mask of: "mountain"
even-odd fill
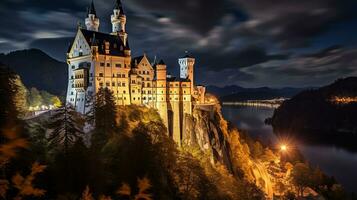
[[[207,86],[207,91],[212,94],[218,97],[229,95],[239,92],[244,90],[244,88],[239,86],[233,85],[229,86],[221,87],[210,85],[211,86]]]
[[[356,136],[357,130],[357,77],[348,77],[350,78],[340,79],[329,85],[318,89],[304,91],[298,94],[289,100],[285,101],[274,113],[273,117],[269,120],[272,124],[276,132],[284,134],[285,133],[295,133],[299,136],[301,135],[325,139],[329,136],[333,137],[336,143],[337,138],[343,134],[342,138],[344,143],[350,140],[345,138],[351,136]]]
[[[224,87],[208,86],[207,89],[208,92],[218,96],[221,101],[233,101],[256,100],[261,100],[277,98],[281,97],[286,98],[290,98],[305,89],[302,88],[290,88],[292,87],[281,88],[277,89],[277,88],[262,87],[258,88],[245,88],[238,86],[228,86]]]
[[[7,54],[0,54],[0,62],[6,65],[15,72],[20,75],[24,83],[28,87],[35,87],[41,90],[44,90],[57,95],[65,95],[67,83],[67,64],[54,59],[42,51],[37,49],[29,49],[27,50],[22,50],[11,52]]]

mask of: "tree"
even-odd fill
[[[52,106],[53,104],[54,106],[54,107],[58,108],[62,106],[62,103],[60,99],[58,99],[60,98],[56,96],[52,96],[50,100]]]
[[[21,136],[23,126],[22,125],[22,121],[18,119],[18,111],[16,105],[15,98],[18,91],[18,87],[16,84],[16,74],[0,65],[0,167],[4,167],[4,165],[8,163],[11,158],[15,157],[19,149],[23,149],[28,145],[26,140]]]
[[[17,91],[18,93],[18,88],[16,84],[15,85],[16,76],[13,72],[3,66],[0,65],[0,131],[6,127],[12,127],[16,124],[18,115],[18,111],[16,106],[16,102],[14,101]]]
[[[49,139],[50,144],[63,149],[65,153],[68,152],[69,147],[73,145],[83,134],[83,122],[81,118],[71,105],[67,105],[56,111],[56,113],[52,116],[50,120],[49,127],[52,130],[50,134]]]
[[[305,189],[305,188],[311,185],[313,181],[311,177],[311,173],[310,169],[308,165],[304,163],[297,163],[294,167],[292,171],[292,179],[293,183],[297,189],[298,193],[298,194],[301,198]]]
[[[15,86],[16,84],[17,89],[16,96],[15,94],[14,100],[16,107],[19,113],[19,117],[24,117],[26,113],[28,110],[28,105],[27,98],[28,92],[26,88],[22,82],[19,76],[17,75],[15,80],[14,81]]]
[[[92,139],[92,144],[95,149],[99,149],[104,146],[107,141],[111,137],[117,132],[118,128],[116,120],[117,110],[113,94],[108,88],[100,88],[97,94],[95,99],[94,110],[94,121],[95,127]]]
[[[32,87],[30,90],[29,96],[28,99],[29,105],[32,107],[38,107],[42,105],[43,103],[43,99],[40,93],[36,88]]]
[[[130,200],[152,200],[152,194],[148,193],[148,191],[152,186],[150,180],[146,177],[142,178],[138,178],[137,181],[138,192],[137,194],[133,194],[129,184],[125,183],[122,183],[122,186],[118,189],[116,193],[121,196],[129,197]]]

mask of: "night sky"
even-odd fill
[[[357,1],[351,0],[123,0],[124,7],[127,17],[127,28],[132,54],[136,56],[145,52],[151,57],[163,58],[175,76],[178,72],[177,58],[184,55],[186,50],[197,58],[196,73],[197,81],[202,84],[211,84],[221,86],[234,84],[247,87],[269,86],[276,87],[292,86],[296,87],[315,86],[326,84],[338,78],[357,75]],[[84,24],[83,20],[86,16],[86,10],[91,0],[0,0],[0,53],[19,49],[32,48],[39,48],[59,60],[64,61],[67,48],[76,32],[78,22]],[[110,19],[115,0],[93,0],[101,23],[100,32],[110,32],[111,28]]]

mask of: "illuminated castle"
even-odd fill
[[[97,16],[93,1],[88,10],[88,16],[85,20],[86,29],[79,27],[76,36],[67,53],[68,75],[67,103],[73,104],[78,112],[85,114],[90,108],[86,107],[88,99],[96,93],[100,88],[104,87],[108,88],[113,92],[117,105],[132,105],[130,104],[143,105],[157,109],[168,129],[169,134],[176,142],[180,144],[184,125],[184,116],[187,114],[192,114],[193,105],[204,103],[205,87],[194,85],[194,69],[195,59],[188,55],[177,60],[180,66],[180,78],[169,76],[167,72],[167,67],[163,61],[155,63],[151,63],[145,54],[138,57],[132,58],[126,28],[126,17],[120,0],[117,0],[111,17],[112,29],[112,33],[103,33],[99,32],[100,21]]]

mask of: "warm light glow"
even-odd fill
[[[287,145],[284,144],[280,146],[280,150],[283,151],[287,151],[288,149]]]
[[[332,97],[330,101],[332,101],[334,103],[339,104],[343,104],[356,103],[357,101],[357,97],[344,97],[334,96],[336,97]]]

